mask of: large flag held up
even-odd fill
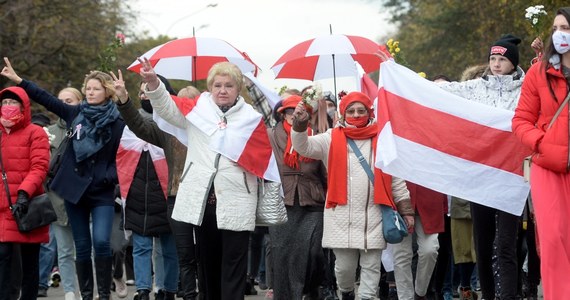
[[[377,109],[378,113],[378,124],[380,128],[375,166],[387,173],[443,193],[461,198],[517,215],[521,215],[529,192],[529,186],[522,176],[522,162],[525,156],[530,155],[530,150],[523,146],[511,131],[511,121],[513,112],[470,101],[445,91],[432,82],[421,77],[412,71],[391,61],[381,63]]]

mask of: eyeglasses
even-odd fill
[[[348,109],[344,112],[349,115],[355,115],[353,114],[358,113],[360,115],[364,115],[368,114],[368,110],[364,109],[365,108],[362,108],[358,109]]]

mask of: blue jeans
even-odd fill
[[[54,233],[57,244],[57,255],[59,270],[64,291],[66,292],[74,292],[78,290],[76,283],[76,272],[74,260],[75,250],[74,242],[72,232],[70,225],[64,226],[54,223],[51,224],[50,232]]]
[[[176,293],[178,286],[178,261],[175,242],[173,234],[163,234],[158,238],[160,241],[160,248],[162,255],[163,266],[155,266],[155,270],[159,270],[156,274],[156,285],[169,292]],[[140,235],[133,232],[133,254],[135,277],[135,283],[137,290],[145,289],[151,291],[152,289],[152,267],[153,243],[153,237]]]
[[[92,249],[94,249],[95,257],[112,257],[110,243],[111,233],[113,222],[114,210],[114,206],[91,206],[87,203],[80,201],[77,205],[66,201],[65,205],[68,216],[69,222],[71,226],[76,250],[76,261],[83,262],[88,261],[92,259]],[[90,228],[90,220],[92,223],[92,228]]]
[[[53,231],[52,227],[50,224],[49,235],[49,242],[40,245],[39,264],[39,288],[47,289],[49,286],[50,275],[54,265],[56,255],[57,245],[56,238]]]

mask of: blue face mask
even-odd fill
[[[558,30],[553,33],[552,38],[555,50],[560,54],[564,54],[570,50],[570,33],[564,32]]]

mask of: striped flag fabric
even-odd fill
[[[204,133],[210,137],[209,149],[218,153],[235,162],[249,172],[261,178],[276,182],[281,182],[276,161],[269,140],[266,127],[261,114],[254,110],[251,105],[244,103],[239,114],[229,114],[226,122],[221,121],[216,111],[209,92],[204,92],[196,99],[188,99],[172,96],[173,100],[186,119]],[[186,129],[176,127],[167,122],[154,112],[153,117],[160,129],[177,137],[183,144],[188,145]],[[240,101],[244,100],[240,96]]]
[[[511,131],[511,122],[514,112],[485,105],[468,100],[445,91],[432,82],[421,77],[414,72],[391,61],[381,63],[377,108],[378,114],[378,124],[380,128],[375,166],[387,173],[440,192],[504,211],[516,215],[521,215],[530,189],[522,174],[522,162],[525,156],[530,155],[530,149],[521,144]]]
[[[116,157],[117,173],[120,184],[120,190],[121,198],[124,202],[126,198],[131,186],[136,169],[143,151],[149,151],[149,154],[152,160],[162,189],[166,199],[167,195],[168,175],[168,168],[163,149],[147,142],[139,138],[126,126],[125,127],[120,142]]]

